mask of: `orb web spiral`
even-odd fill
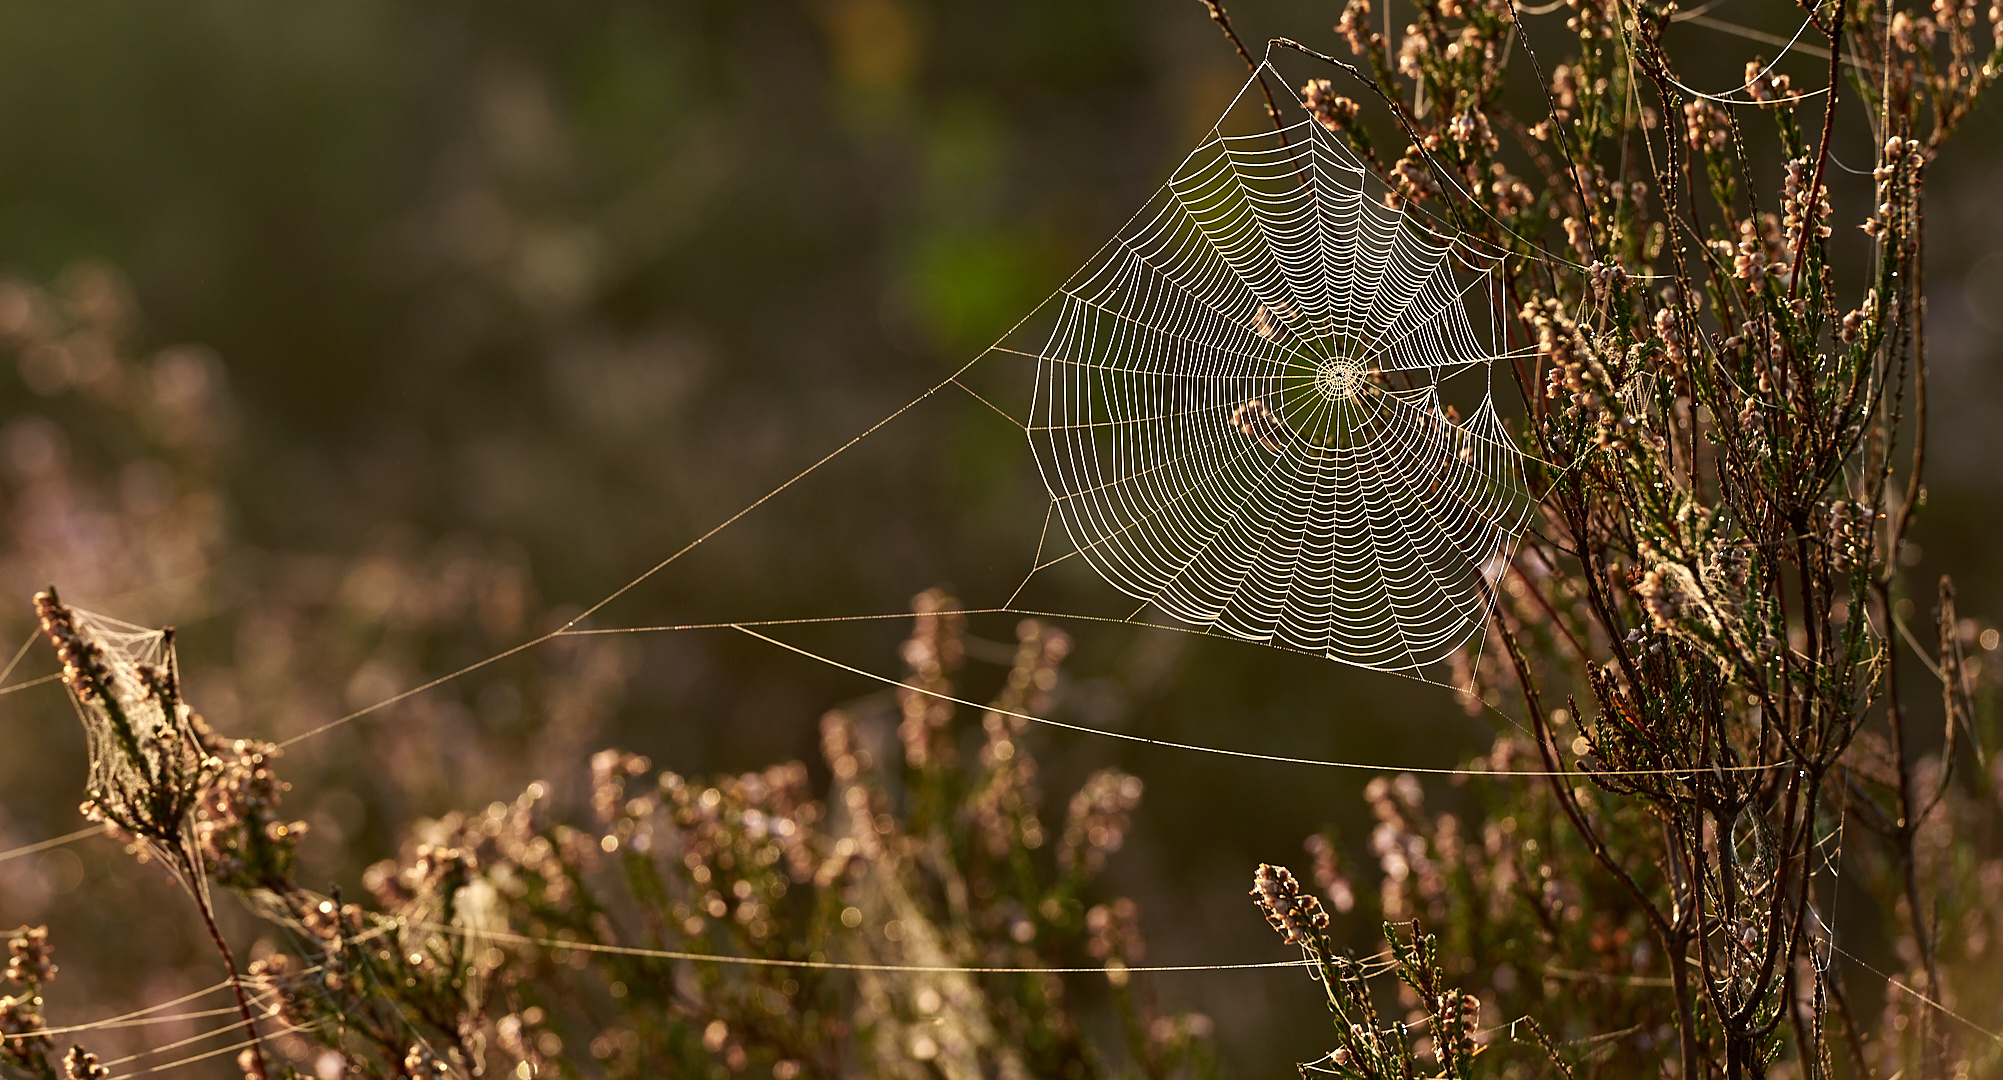
[[[1321,125],[1305,119],[1283,130],[1232,137],[1214,130],[1152,201],[1061,289],[1054,327],[1040,349],[1028,436],[1057,514],[1077,551],[1109,584],[1160,613],[1202,628],[1373,668],[1411,670],[1443,660],[1478,630],[1530,508],[1519,455],[1494,407],[1488,369],[1500,355],[1496,263],[1373,194],[1365,167]],[[1467,399],[1466,416],[1448,404],[1448,390]]]

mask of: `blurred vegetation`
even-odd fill
[[[26,597],[52,580],[78,606],[179,630],[187,694],[219,732],[282,741],[551,629],[957,367],[1043,296],[1157,186],[1244,78],[1200,6],[1038,2],[1002,6],[866,0],[723,4],[265,6],[219,0],[167,9],[92,3],[0,8],[0,501],[0,594],[16,596],[10,642],[33,634]],[[560,639],[299,745],[283,757],[287,815],[306,823],[291,872],[307,889],[365,897],[367,867],[406,851],[409,824],[511,801],[539,780],[552,822],[592,822],[594,752],[625,746],[678,776],[736,776],[803,760],[818,791],[832,780],[813,719],[835,702],[887,748],[900,717],[894,696],[732,634]],[[943,581],[972,605],[1008,595],[1034,551],[1046,501],[1019,435],[969,399],[918,410],[605,613],[615,625],[902,610],[913,593]],[[1036,731],[1021,734],[1058,794],[1115,767],[1148,783],[1095,904],[1129,896],[1147,916],[1150,962],[1197,964],[1284,958],[1243,897],[1248,867],[1302,857],[1294,837],[1318,836],[1337,944],[1377,954],[1382,920],[1414,916],[1332,868],[1401,865],[1371,833],[1395,799],[1423,834],[1413,793],[1350,774],[1233,762]],[[1487,750],[1496,731],[1436,690],[1243,646],[1095,627],[1067,661],[1051,707],[1097,726],[1292,755],[1443,767]],[[2000,543],[1994,528],[2003,223],[1990,209],[1996,115],[1987,104],[1966,122],[1976,134],[1929,173],[1933,449],[1926,511],[1902,558],[1960,580],[1974,675],[1993,680]],[[167,881],[98,838],[0,861],[0,926],[48,923],[63,967],[49,1021],[61,1025],[166,1002],[216,984],[221,964]],[[1162,1016],[1204,1015],[1232,1073],[1261,1076],[1325,1049],[1320,1005],[1297,971],[1157,975]],[[0,851],[75,830],[85,748],[58,687],[41,685],[0,701]],[[1245,2],[1232,11],[1248,42],[1282,33],[1337,52],[1337,4]],[[1671,28],[1697,86],[1735,86],[1762,45],[1690,23]],[[972,619],[961,686],[984,701],[1014,663],[1015,621]],[[897,651],[904,628],[893,621],[800,639],[873,671]],[[204,1019],[92,1032],[105,1061],[163,1047],[223,1024]],[[226,900],[217,915],[246,958],[265,962],[285,938]],[[1889,972],[1904,963],[1873,911],[1857,911],[1853,951]],[[1786,36],[1800,15],[1731,0],[1711,15]],[[1464,788],[1440,785],[1426,812],[1501,827]],[[1563,994],[1611,1011],[1593,980],[1546,982],[1523,970],[1519,995]],[[1117,1029],[1117,1002],[1081,1005],[1095,1040]],[[1896,992],[1857,983],[1858,1008],[1904,1008]],[[206,1042],[117,1065],[121,1075],[217,1045]],[[1792,57],[1781,66],[1809,86],[1820,62]],[[1474,955],[1433,915],[1449,957]],[[37,650],[13,679],[52,670]],[[1867,173],[1870,147],[1838,150]],[[189,1068],[231,1075],[228,1055]]]

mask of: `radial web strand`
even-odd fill
[[[1518,452],[1493,406],[1489,369],[1500,351],[1496,263],[1409,212],[1388,208],[1356,155],[1316,122],[1305,118],[1284,129],[1229,135],[1221,123],[1147,206],[1054,296],[1055,326],[1020,349],[1038,359],[1028,436],[1057,515],[1078,554],[1112,586],[1164,615],[1199,628],[1378,669],[1412,671],[1445,659],[1478,631],[1530,509]]]

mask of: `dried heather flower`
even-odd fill
[[[1826,186],[1817,186],[1813,192],[1809,190],[1812,179],[1812,163],[1803,157],[1789,160],[1786,166],[1783,206],[1784,210],[1783,225],[1790,237],[1800,236],[1809,222],[1814,224],[1813,238],[1826,238],[1832,234],[1826,221],[1830,213]]]
[[[1321,125],[1332,132],[1339,133],[1349,128],[1360,112],[1360,105],[1352,99],[1335,93],[1333,83],[1327,79],[1315,79],[1305,84],[1301,90],[1303,106]]]
[[[40,996],[32,990],[23,996],[0,996],[0,1062],[10,1063],[24,1069],[46,1069],[45,1053],[54,1046],[46,1031],[46,1024],[40,1012]]]
[[[73,1045],[63,1060],[64,1073],[68,1080],[108,1080],[113,1075],[109,1068],[100,1063],[98,1057],[80,1045]]]
[[[47,941],[47,926],[21,927],[9,941],[9,961],[5,974],[8,980],[34,990],[53,979],[59,969],[50,959],[52,950]]]
[[[86,731],[90,753],[90,776],[84,813],[93,820],[107,821],[151,846],[173,849],[183,845],[192,807],[216,763],[206,755],[198,718],[181,699],[170,631],[150,631],[77,611],[62,604],[52,586],[34,597],[36,612],[63,665],[63,679]]]
[[[290,785],[278,779],[270,765],[283,751],[275,745],[251,740],[237,740],[218,750],[219,765],[211,782],[203,790],[195,814],[194,835],[205,866],[222,883],[236,887],[281,888],[290,878],[294,849],[309,827],[305,821],[285,821],[278,813],[281,797]]]
[[[1286,867],[1261,863],[1256,872],[1253,888],[1249,893],[1264,913],[1268,922],[1289,944],[1312,945],[1329,926],[1329,918],[1317,899],[1310,894],[1303,894],[1298,882]]]
[[[1337,33],[1343,37],[1353,55],[1364,57],[1381,50],[1383,46],[1383,36],[1373,29],[1372,16],[1372,6],[1369,0],[1351,0],[1343,9],[1335,28]]]
[[[260,1037],[232,954],[215,921],[204,879],[203,823],[232,822],[229,827],[208,830],[211,837],[248,822],[263,828],[256,844],[280,844],[284,859],[258,862],[257,870],[283,870],[289,859],[285,827],[243,816],[257,810],[237,796],[253,795],[274,805],[278,785],[249,778],[234,795],[225,791],[215,813],[203,805],[223,764],[209,753],[210,734],[198,715],[182,700],[171,630],[151,630],[80,612],[61,604],[53,586],[33,597],[38,618],[63,664],[63,679],[85,729],[90,752],[89,796],[81,809],[93,821],[107,822],[137,840],[145,853],[158,857],[190,894],[231,977],[231,986],[252,1045],[245,1053],[248,1073],[266,1077]],[[252,768],[261,767],[262,757],[239,742],[237,756],[255,758]],[[253,884],[276,884],[281,874]]]

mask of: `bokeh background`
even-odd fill
[[[281,740],[528,638],[595,602],[974,356],[1050,291],[1152,192],[1240,86],[1244,69],[1195,0],[640,2],[77,3],[0,5],[0,330],[14,360],[0,384],[0,649],[29,637],[28,594],[53,580],[73,603],[140,623],[179,625],[190,697],[223,732]],[[561,640],[300,744],[282,760],[294,813],[310,822],[300,877],[360,894],[360,870],[393,850],[398,822],[509,798],[536,777],[575,800],[592,750],[621,745],[685,774],[815,759],[816,716],[876,687],[726,631]],[[942,585],[976,607],[1005,599],[1031,565],[1047,505],[1022,436],[964,394],[934,398],[602,611],[602,626],[900,611],[919,589]],[[1245,645],[1083,623],[1059,709],[1091,725],[1280,754],[1438,767],[1486,747],[1495,728],[1444,690]],[[1304,863],[1301,838],[1328,823],[1360,854],[1367,774],[1252,763],[1048,732],[1037,737],[1051,793],[1115,763],[1147,782],[1142,817],[1110,879],[1141,901],[1156,963],[1284,959],[1244,894],[1257,861]],[[2003,560],[1999,340],[2003,325],[2003,130],[1993,103],[1974,118],[1932,178],[1932,468],[1919,576],[1953,571],[1966,613],[1993,618]],[[68,1023],[170,999],[220,976],[179,893],[95,838],[0,864],[0,926],[48,921],[63,969],[50,1018]],[[78,829],[84,750],[58,686],[0,697],[0,850]],[[1282,1075],[1322,1049],[1316,990],[1290,972],[1170,976],[1167,1002],[1211,1014],[1234,1075]],[[1283,33],[1332,50],[1334,3],[1241,0],[1232,10],[1248,42]],[[895,675],[900,622],[787,632],[841,661]],[[1764,45],[1689,25],[1690,70],[1724,88]],[[1786,35],[1799,23],[1793,6],[1729,0],[1711,14]],[[107,1058],[194,1033],[170,1025],[96,1037]],[[1059,572],[1045,598],[1095,611],[1104,586]],[[1011,641],[1010,620],[974,620],[978,637]],[[983,693],[1002,669],[974,663],[968,688]],[[12,679],[54,669],[38,646]]]

